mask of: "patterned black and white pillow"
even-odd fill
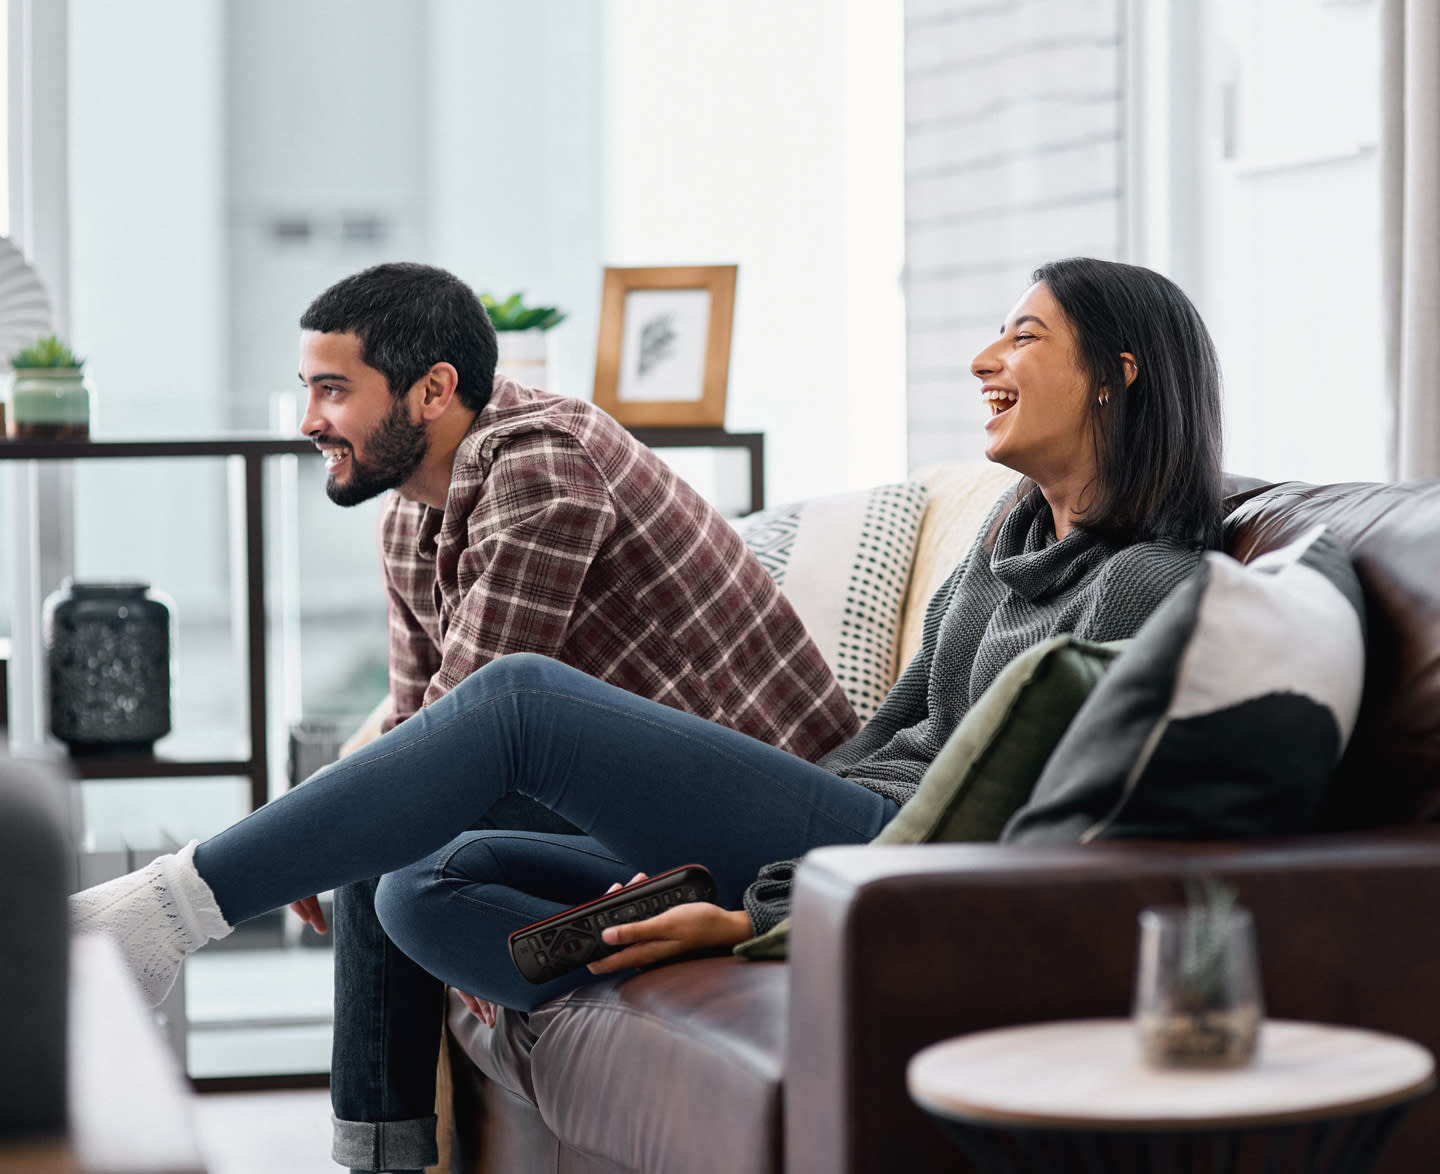
[[[877,486],[863,491],[818,497],[752,514],[735,522],[740,534],[789,599],[863,722],[874,712],[898,673],[896,661],[900,614],[927,494],[922,482],[908,481]]]
[[[1357,719],[1364,677],[1364,602],[1358,577],[1335,535],[1318,525],[1297,540],[1244,566],[1226,555],[1209,552],[1198,570],[1158,608],[1088,697],[1045,765],[1026,806],[1014,815],[1001,837],[1004,842],[1047,842],[1108,839],[1230,839],[1299,833],[1308,830]]]

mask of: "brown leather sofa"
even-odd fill
[[[1409,1036],[1440,1054],[1440,843],[1432,822],[1440,811],[1440,483],[1322,485],[1234,483],[1226,547],[1246,561],[1324,521],[1340,534],[1355,560],[1368,602],[1368,664],[1361,718],[1331,790],[1321,832],[1287,842],[1206,844],[1115,843],[1059,848],[946,845],[832,848],[812,853],[798,874],[789,962],[702,958],[587,987],[528,1017],[510,1016],[492,1033],[452,998],[449,1019],[454,1122],[453,1171],[675,1174],[880,1174],[966,1168],[944,1135],[906,1096],[905,1063],[919,1048],[958,1033],[1028,1021],[1128,1014],[1140,908],[1181,899],[1183,877],[1203,871],[1232,883],[1256,916],[1268,1010],[1271,1015],[1365,1026]],[[932,472],[934,493],[913,574],[910,610],[975,531],[976,513],[999,492],[992,481],[950,467]],[[1440,1097],[1432,1095],[1409,1112],[1377,1169],[1384,1174],[1434,1170],[1440,1162]]]

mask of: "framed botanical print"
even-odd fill
[[[594,385],[594,402],[621,423],[631,427],[723,427],[724,423],[737,265],[605,269]]]

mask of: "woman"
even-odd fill
[[[472,1006],[488,1020],[489,1002],[526,1010],[599,974],[738,943],[784,914],[769,880],[751,885],[764,866],[826,844],[867,842],[895,815],[964,713],[1016,653],[1059,631],[1101,641],[1129,637],[1220,535],[1219,374],[1206,328],[1181,290],[1155,272],[1113,263],[1075,258],[1042,267],[993,342],[971,364],[987,408],[986,455],[1025,478],[997,504],[979,540],[929,604],[921,649],[865,729],[816,765],[691,715],[630,695],[540,656],[513,656],[494,661],[391,732],[213,838],[71,899],[75,926],[114,932],[152,1000],[163,998],[186,954],[247,918],[341,884],[382,875],[376,907],[391,938],[429,972],[475,997]],[[717,881],[717,903],[690,903],[604,934],[623,949],[589,968],[535,987],[509,961],[505,940],[513,930],[595,895],[616,881],[690,862],[706,864]],[[468,830],[504,794],[533,797],[585,831],[581,837]]]

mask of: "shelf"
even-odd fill
[[[749,462],[749,487],[750,503],[747,512],[752,513],[764,508],[765,494],[764,469],[764,433],[733,433],[720,428],[650,427],[636,427],[626,429],[636,440],[650,448],[742,448],[747,450]]]
[[[267,635],[263,462],[272,457],[320,456],[311,441],[269,435],[237,434],[212,438],[129,440],[0,440],[0,462],[28,463],[124,459],[224,458],[243,462],[243,512],[245,532],[245,600],[249,757],[200,760],[171,759],[151,754],[90,754],[67,759],[74,773],[82,779],[189,778],[212,776],[248,777],[252,810],[263,805],[268,798],[269,778],[266,681]],[[39,634],[31,618],[24,680],[37,681],[40,662]],[[44,583],[30,582],[28,591],[16,593],[17,598],[43,598]],[[16,573],[38,578],[38,570],[23,571],[17,566]],[[26,728],[31,739],[44,737],[39,730]],[[37,510],[32,492],[28,509]],[[17,733],[12,713],[11,734]]]
[[[253,769],[253,762],[249,759],[180,760],[144,753],[114,752],[66,756],[61,761],[78,778],[92,780],[250,776]]]
[[[276,437],[238,435],[228,438],[157,440],[25,440],[0,438],[0,460],[64,460],[199,457],[260,457],[284,455],[311,455],[318,459],[319,454],[312,442]]]

